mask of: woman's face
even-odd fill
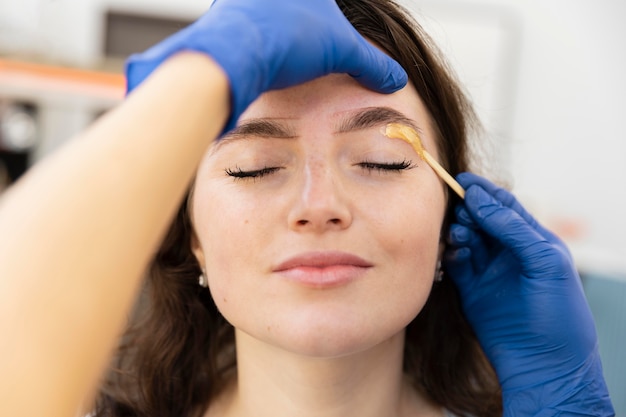
[[[192,205],[193,222],[197,236],[193,251],[207,275],[212,296],[224,317],[240,331],[266,343],[296,353],[321,357],[334,357],[358,352],[377,345],[404,331],[405,326],[420,312],[430,292],[440,250],[440,235],[446,202],[444,188],[435,173],[422,161],[405,141],[385,138],[379,130],[388,122],[412,123],[419,128],[425,148],[437,158],[437,150],[427,112],[412,85],[388,96],[369,91],[347,75],[331,75],[297,87],[265,93],[242,116],[235,132],[209,149],[197,173]]]

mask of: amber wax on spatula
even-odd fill
[[[426,162],[447,185],[463,199],[465,194],[464,190],[461,186],[424,148],[417,132],[412,128],[403,124],[397,123],[390,123],[385,126],[383,134],[384,133],[386,137],[404,140],[412,146],[420,158]]]

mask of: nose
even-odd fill
[[[288,221],[290,229],[303,232],[321,233],[330,230],[340,230],[349,227],[352,222],[352,213],[349,198],[341,184],[339,173],[323,161],[308,163],[304,169],[302,178],[299,183],[295,198],[288,215]]]

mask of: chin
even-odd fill
[[[391,337],[379,338],[347,337],[345,334],[341,336],[313,337],[309,338],[305,337],[298,340],[276,340],[270,341],[274,346],[292,354],[313,359],[335,359],[353,356],[368,351],[397,337],[397,335],[404,335],[404,328],[401,331]]]
[[[403,346],[405,328],[415,315],[411,315],[404,317],[380,317],[376,319],[369,317],[349,317],[344,316],[331,317],[327,320],[317,317],[299,321],[292,320],[288,323],[281,323],[275,328],[270,326],[268,331],[253,336],[277,348],[297,355],[311,358],[328,359],[345,357],[361,353],[397,340]]]

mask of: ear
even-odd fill
[[[205,268],[205,256],[199,241],[195,233],[192,233],[191,240],[190,244],[191,250],[193,254],[197,260],[200,267],[204,272]]]
[[[204,271],[206,265],[204,253],[201,246],[195,230],[195,227],[193,219],[193,199],[195,188],[195,179],[194,182],[191,186],[188,194],[186,198],[187,209],[190,220],[191,232],[190,242],[190,246],[192,253],[196,259],[202,271]]]

